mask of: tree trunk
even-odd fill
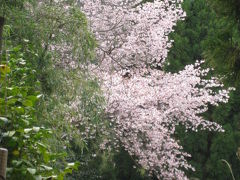
[[[2,56],[2,51],[3,37],[3,31],[4,21],[5,21],[4,17],[0,17],[0,62],[1,64]]]

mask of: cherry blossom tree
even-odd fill
[[[114,69],[130,67],[144,67],[147,65],[157,65],[161,66],[165,60],[167,56],[168,49],[171,45],[171,41],[168,41],[168,34],[172,31],[172,27],[176,24],[177,20],[181,19],[186,15],[179,4],[183,0],[175,0],[171,1],[167,0],[162,1],[158,0],[152,3],[148,2],[141,5],[141,0],[97,0],[93,1],[85,1],[83,10],[89,18],[91,28],[95,35],[99,43],[98,54],[99,59],[105,62],[107,67],[114,68]],[[111,67],[109,64],[111,61]]]
[[[107,101],[106,111],[112,118],[115,133],[129,154],[136,157],[138,164],[160,179],[187,179],[184,170],[195,170],[185,159],[191,156],[185,152],[174,137],[175,129],[177,125],[181,124],[185,126],[187,130],[208,130],[223,131],[222,127],[216,123],[204,120],[201,114],[207,111],[209,104],[214,105],[227,102],[229,97],[229,92],[233,88],[223,89],[223,84],[215,77],[208,79],[207,75],[210,69],[202,69],[201,65],[205,61],[198,61],[193,65],[186,66],[184,70],[178,73],[173,74],[164,72],[159,70],[163,65],[167,56],[168,50],[171,46],[172,41],[168,39],[168,34],[173,31],[173,28],[178,20],[184,19],[185,13],[181,7],[182,0],[156,0],[152,2],[143,3],[139,0],[88,0],[83,3],[83,10],[89,19],[90,27],[94,33],[98,42],[97,57],[100,60],[98,66],[91,67],[92,72],[96,73],[102,81],[102,88],[105,94]]]

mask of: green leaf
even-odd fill
[[[34,127],[31,129],[35,132],[39,132],[40,128],[41,127]]]
[[[66,168],[64,171],[64,175],[67,174],[71,174],[72,173],[72,169],[70,168]]]
[[[36,96],[30,95],[32,96],[27,96],[27,99],[33,102],[34,103],[38,100],[37,96]]]
[[[45,150],[47,149],[42,149],[43,159],[45,163],[48,163],[50,159],[49,153]]]
[[[53,168],[45,165],[41,165],[41,167],[48,171],[52,171],[53,169]]]
[[[41,94],[37,95],[37,99],[41,98],[41,97],[44,95]]]
[[[26,61],[21,60],[19,63],[19,64],[24,65],[26,64]]]
[[[68,167],[72,167],[76,164],[74,163],[68,163],[67,165]]]
[[[6,65],[0,65],[0,72],[4,74],[10,73],[10,68]]]
[[[3,98],[0,98],[0,104],[4,104],[5,102]]]
[[[10,90],[10,94],[15,96],[20,93],[19,87],[9,87],[7,88],[9,92]]]
[[[17,132],[15,131],[9,131],[5,133],[3,133],[4,138],[5,137],[11,137]]]
[[[0,121],[4,122],[5,123],[9,122],[7,121],[9,120],[5,117],[0,117]]]
[[[28,126],[30,124],[28,120],[24,119],[21,119],[22,122]]]
[[[33,130],[31,129],[33,128],[26,128],[25,130],[24,128],[24,133],[28,133]]]
[[[22,114],[24,113],[24,107],[23,109],[20,105],[19,107],[16,107],[15,110],[17,113]]]
[[[27,171],[31,174],[33,175],[36,174],[36,169],[31,168],[27,168]]]
[[[41,143],[37,142],[37,143],[39,146],[40,147],[46,149],[47,149],[47,146]]]
[[[32,107],[33,105],[32,101],[28,100],[24,100],[26,101],[23,101],[23,105],[27,107]]]
[[[144,176],[146,171],[144,171],[146,170],[142,168],[139,170],[141,175]]]
[[[24,42],[28,43],[30,41],[27,39],[23,39]]]
[[[14,166],[19,166],[24,162],[20,160],[21,161],[13,160],[12,163]]]
[[[17,99],[16,98],[12,98],[7,101],[7,105],[12,105],[16,103],[17,101]]]
[[[64,169],[73,169],[77,170],[79,165],[79,163],[77,162],[73,163],[75,162],[71,163],[68,163],[66,168]]]
[[[38,176],[34,176],[35,180],[42,180],[43,179],[41,175],[36,175]]]
[[[20,45],[13,48],[14,53],[15,52],[17,52],[21,50],[21,46]]]

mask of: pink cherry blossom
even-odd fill
[[[223,85],[216,77],[206,78],[210,69],[203,69],[199,66],[205,61],[198,61],[193,65],[186,66],[184,70],[178,73],[172,74],[157,70],[162,67],[172,42],[168,38],[169,33],[173,31],[173,28],[178,20],[182,20],[186,14],[181,7],[182,0],[158,0],[141,4],[140,0],[88,0],[83,3],[83,9],[89,20],[89,25],[98,42],[97,55],[100,63],[96,66],[89,66],[90,70],[98,76],[102,82],[102,88],[107,102],[106,111],[112,119],[114,126],[114,132],[130,155],[136,157],[138,164],[147,170],[150,174],[154,174],[160,179],[188,179],[183,170],[195,170],[185,159],[191,155],[186,153],[174,137],[175,129],[177,125],[181,124],[185,126],[187,130],[207,130],[224,131],[218,123],[207,121],[200,115],[207,111],[209,104],[216,105],[227,102],[229,97],[229,92],[232,88],[226,89],[222,89]]]

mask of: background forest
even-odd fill
[[[119,143],[119,150],[99,148],[105,138],[115,138],[112,131],[112,125],[104,111],[105,100],[99,84],[99,80],[88,71],[88,64],[97,64],[95,50],[98,45],[93,35],[88,28],[88,21],[84,14],[74,0],[59,2],[48,0],[44,1],[30,0],[0,0],[0,95],[0,146],[8,149],[9,153],[8,160],[7,179],[84,179],[127,180],[156,179],[155,175],[149,175],[147,171],[136,164],[133,157],[128,154]],[[174,40],[173,45],[169,51],[167,60],[164,67],[165,72],[177,72],[182,69],[188,64],[193,64],[196,60],[206,59],[205,66],[214,68],[213,75],[221,75],[225,85],[237,88],[231,94],[229,102],[216,107],[210,106],[208,111],[203,115],[209,120],[221,124],[225,130],[225,133],[203,131],[197,132],[186,131],[179,125],[176,135],[185,151],[193,155],[188,160],[197,170],[185,172],[190,179],[213,180],[224,180],[232,178],[229,169],[222,159],[226,160],[231,166],[235,179],[240,179],[240,69],[240,2],[236,0],[184,0],[183,7],[187,15],[184,21],[179,21],[170,35],[170,39]]]

